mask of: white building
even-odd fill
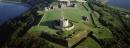
[[[57,0],[60,2],[65,2],[67,6],[70,6],[71,4],[71,2],[81,2],[82,3],[87,1],[84,0]]]
[[[71,3],[71,0],[59,0],[57,1],[66,3],[67,6],[71,5],[70,1]]]
[[[68,19],[64,19],[64,18],[63,16],[60,20],[60,26],[63,27],[68,27],[69,25],[69,20]]]

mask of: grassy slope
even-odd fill
[[[128,19],[124,19],[122,18],[126,16],[124,15],[130,15],[130,12],[127,10],[118,9],[113,7],[108,6],[100,4],[101,3],[95,3],[97,4],[93,3],[89,4],[92,6],[94,11],[96,11],[96,10],[100,13],[101,17],[101,18],[99,19],[103,21],[101,23],[111,30],[111,32],[113,36],[114,37],[110,40],[105,39],[101,39],[103,40],[102,44],[103,46],[101,47],[108,48],[130,48],[128,46],[130,45],[126,42],[129,42],[130,40],[128,39],[130,35],[129,32],[130,30],[127,29],[130,29],[129,25],[128,25],[130,22],[126,22],[130,20],[127,18]]]
[[[81,44],[76,47],[77,48],[102,48],[98,45],[100,44],[95,43],[97,42],[95,41],[90,37],[88,37],[88,38],[83,41],[85,42],[79,43]]]
[[[102,12],[102,11],[97,12],[97,11],[94,11],[92,9],[88,4],[84,4],[85,7],[88,8],[89,11],[93,11],[92,15],[93,21],[90,22],[95,22],[93,23],[93,26],[90,26],[94,28],[90,30],[93,32],[93,34],[97,39],[104,39],[104,38],[114,38],[112,37],[112,33],[110,32],[110,30],[102,25],[102,24],[99,22],[99,19],[101,15],[100,14],[99,12]],[[95,5],[93,5],[93,7],[94,9],[103,9],[99,7],[95,7]],[[89,9],[90,8],[90,9]],[[94,24],[95,23],[95,24]]]

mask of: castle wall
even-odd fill
[[[79,32],[75,33],[72,37],[73,38],[62,39],[54,36],[47,33],[43,33],[43,36],[41,36],[48,40],[55,43],[63,46],[66,47],[70,48],[76,44],[81,40],[85,38],[86,36],[87,38],[88,32]]]

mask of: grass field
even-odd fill
[[[60,31],[52,28],[53,22],[55,20],[57,20],[61,18],[61,9],[53,9],[55,10],[45,11],[37,11],[41,14],[44,14],[44,16],[42,20],[40,21],[39,25],[33,27],[28,31],[31,32],[39,32],[37,33],[43,32],[47,32],[51,34],[56,34],[56,32]],[[76,30],[90,30],[89,26],[88,28],[89,25],[84,24],[81,16],[88,16],[89,14],[87,13],[89,12],[84,9],[86,8],[80,7],[77,8],[65,8],[63,9],[64,13],[64,17],[70,20],[71,22],[72,20],[72,22],[75,26],[75,28],[74,29],[75,30],[70,31],[64,31],[69,33],[71,32],[75,32],[73,31]]]
[[[89,30],[93,31],[94,34],[93,35],[98,38],[100,39],[107,38],[112,38],[112,34],[108,29],[104,28],[103,29],[92,27],[94,26],[90,23],[93,21],[87,22],[87,24],[84,24],[81,16],[89,16],[89,11],[88,11],[83,7],[80,7],[76,8],[64,8],[63,12],[64,10],[64,14],[65,18],[70,19],[68,20],[73,21],[74,26],[75,24],[75,29],[71,31],[64,31],[68,33],[66,33],[62,36],[67,36],[65,35],[69,34],[75,30],[82,30],[91,31]],[[61,18],[61,9],[53,9],[55,10],[45,11],[39,11],[38,10],[39,14],[44,14],[43,18],[39,24],[39,25],[33,27],[28,31],[31,32],[36,33],[47,32],[51,34],[56,34],[56,32],[60,31],[52,28],[53,22],[53,20],[57,20]],[[102,26],[99,22],[98,20],[99,16],[99,14],[97,17],[97,13],[95,14],[94,14],[93,18],[95,23],[96,23],[97,26],[102,27]]]
[[[82,16],[89,16],[89,11],[88,11],[83,7],[80,7],[76,8],[64,8],[63,12],[64,10],[64,17],[70,20],[71,22],[72,20],[72,22],[75,26],[75,28],[73,30],[69,31],[64,31],[64,33],[62,32],[60,32],[64,35],[60,35],[64,37],[65,37],[69,35],[69,34],[73,34],[71,33],[76,31],[74,30],[77,30],[84,31],[84,30],[88,32],[91,31],[92,31],[94,36],[98,39],[112,38],[112,33],[109,31],[111,30],[109,30],[101,25],[101,23],[100,25],[98,18],[99,20],[99,14],[97,17],[98,12],[97,14],[96,12],[92,18],[94,19],[93,22],[94,21],[96,26],[100,27],[104,27],[102,28],[93,27],[95,26],[92,24],[92,21],[89,22],[85,22],[85,24],[83,20],[82,21]],[[58,31],[60,31],[52,28],[53,22],[55,20],[57,20],[61,18],[61,9],[53,9],[55,10],[45,11],[39,11],[38,10],[39,14],[43,14],[44,16],[43,18],[38,25],[31,28],[28,32],[33,33],[33,35],[37,34],[37,33],[39,34],[43,32],[47,32],[51,34],[57,34]],[[94,47],[99,48],[101,47],[95,42],[97,41],[95,41],[91,38],[90,37],[88,38],[82,43],[80,44],[82,45],[78,45],[77,48],[86,47],[91,48],[96,48]],[[93,19],[89,19],[91,20],[92,20]]]
[[[91,38],[89,37],[86,39],[76,47],[74,48],[101,48],[99,44],[94,40]]]

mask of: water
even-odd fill
[[[123,8],[128,9],[130,10],[130,0],[108,0],[107,3],[108,4],[112,6]]]
[[[20,15],[21,14],[29,9],[29,8],[27,4],[23,4],[11,3],[6,3],[0,2],[0,25],[5,22],[8,21],[8,20]]]
[[[10,19],[20,15],[22,13],[28,10],[29,8],[27,4],[20,4],[10,3],[6,3],[0,2],[0,24],[4,23],[4,22],[9,20]],[[130,10],[130,0],[108,0],[107,3],[108,4],[112,6],[114,6],[128,9]]]

